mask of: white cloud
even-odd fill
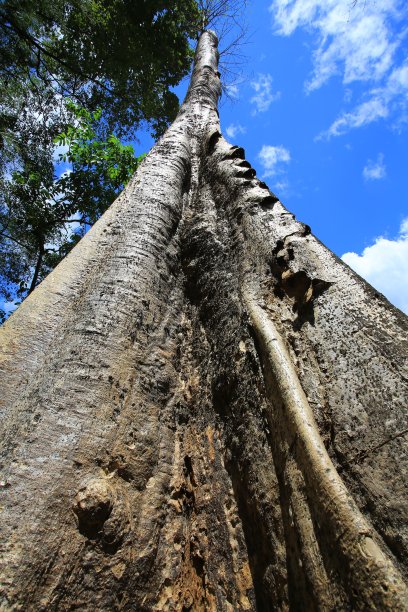
[[[386,174],[386,168],[384,162],[384,155],[381,153],[379,153],[376,161],[369,159],[367,163],[363,169],[363,176],[365,180],[377,180],[385,178]]]
[[[344,98],[343,98],[345,103],[350,103],[352,99],[353,95],[353,93],[351,89],[350,88],[346,88],[344,94]]]
[[[287,196],[288,192],[289,185],[288,180],[284,179],[275,183],[274,184],[274,188],[278,194],[279,193],[281,197],[283,195],[282,194]]]
[[[232,123],[225,129],[226,133],[229,138],[233,139],[239,134],[245,134],[246,132],[246,128],[240,124],[236,124]]]
[[[264,145],[258,155],[258,158],[263,166],[265,171],[263,175],[265,177],[271,177],[285,172],[285,168],[281,164],[286,164],[290,162],[291,158],[290,153],[286,148],[281,145],[277,146]]]
[[[324,138],[328,139],[332,136],[338,136],[345,133],[351,129],[361,127],[382,118],[383,119],[389,115],[389,110],[386,102],[378,98],[372,98],[372,99],[359,105],[351,112],[344,113],[332,123],[328,130],[323,132],[317,136],[317,140]]]
[[[355,4],[349,0],[274,0],[270,6],[278,33],[287,36],[291,34],[298,28],[305,28],[312,33],[317,41],[313,54],[313,69],[305,89],[310,92],[319,88],[335,75],[341,77],[346,89],[346,102],[351,101],[350,84],[357,81],[367,83],[367,88],[354,110],[342,113],[323,135],[327,137],[336,136],[374,121],[392,116],[393,119],[402,115],[404,119],[408,113],[408,62],[401,61],[397,52],[408,31],[404,22],[408,15],[408,6],[405,0],[360,0]],[[397,33],[400,28],[402,33]]]
[[[252,81],[250,86],[255,90],[255,95],[251,98],[250,102],[256,106],[252,114],[256,114],[259,112],[264,112],[268,110],[271,103],[280,97],[280,92],[273,93],[272,88],[272,76],[269,74],[259,74],[256,80]]]
[[[60,155],[64,155],[68,153],[69,149],[69,145],[60,145],[56,147],[55,148],[53,152],[53,161],[55,162],[59,162],[60,160]]]
[[[408,216],[401,224],[399,235],[393,240],[382,237],[376,238],[373,245],[365,248],[361,256],[353,252],[346,253],[341,257],[346,263],[388,298],[395,305],[408,314]]]
[[[66,177],[67,177],[72,174],[73,171],[72,168],[69,167],[63,171],[59,177],[59,178]]]
[[[233,99],[235,100],[239,98],[239,89],[237,85],[236,84],[232,84],[230,85],[226,85],[225,88],[226,95]]]

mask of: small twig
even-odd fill
[[[1,236],[14,242],[23,248],[29,251],[32,250],[28,246],[16,239],[2,231],[0,231],[0,236]]]

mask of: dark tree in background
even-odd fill
[[[406,609],[407,535],[406,512],[407,426],[403,422],[407,393],[407,318],[334,256],[278,200],[256,176],[240,147],[227,144],[220,132],[217,105],[220,89],[215,35],[205,31],[200,40],[190,87],[176,120],[144,160],[122,194],[57,268],[36,288],[0,330],[2,503],[1,602],[6,610],[283,610]]]

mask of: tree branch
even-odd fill
[[[30,251],[30,248],[18,240],[9,235],[2,231],[0,231],[0,236],[2,236],[14,242],[23,248],[29,251]]]
[[[41,268],[44,252],[44,246],[42,243],[39,247],[39,249],[38,256],[35,268],[33,277],[28,291],[27,295],[30,295],[35,288],[37,283]]]

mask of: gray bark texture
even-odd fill
[[[407,609],[408,532],[407,523],[407,318],[320,243],[256,177],[241,148],[228,144],[220,133],[217,104],[220,91],[216,35],[207,31],[200,39],[190,88],[176,121],[149,154],[123,193],[65,260],[31,294],[0,330],[1,417],[1,604],[3,610],[394,610]]]

